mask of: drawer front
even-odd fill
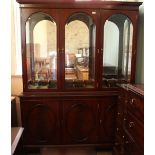
[[[144,121],[144,98],[141,97],[137,95],[132,93],[131,91],[129,94],[127,105],[127,107],[132,114],[136,116],[135,117],[142,121],[143,123]]]
[[[134,139],[137,145],[138,144],[142,149],[144,146],[144,125],[134,117],[131,113],[127,112],[126,115],[126,120],[124,121],[125,123],[125,129],[129,134]]]
[[[118,153],[120,154],[124,154],[123,140],[123,137],[122,139],[123,135],[121,130],[118,126],[116,129],[116,133],[114,147],[114,151],[116,155]],[[116,152],[117,152],[117,153],[116,153]]]
[[[130,138],[126,135],[125,134],[124,143],[124,149],[125,155],[143,155],[144,153],[144,151],[138,147],[136,143]]]
[[[122,126],[123,121],[124,117],[124,111],[125,105],[127,102],[127,95],[125,90],[121,89],[120,88],[120,92],[118,97],[117,108],[116,120],[117,124],[120,124]]]

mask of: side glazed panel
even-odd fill
[[[136,47],[137,29],[138,13],[137,11],[121,10],[101,10],[101,33],[102,35],[100,41],[101,50],[100,55],[100,71],[101,83],[99,84],[102,89],[113,88],[117,87],[116,83],[134,83],[135,78],[136,58]],[[112,37],[109,36],[114,36]]]
[[[59,117],[58,113],[59,109],[58,102],[54,100],[29,100],[27,101],[21,101],[21,105],[22,121],[24,129],[24,144],[32,145],[43,144],[55,144],[59,143],[59,135],[58,133],[60,132],[59,125]]]
[[[68,143],[73,144],[88,143],[86,144],[92,143],[96,143],[97,137],[96,128],[97,122],[96,124],[97,118],[97,105],[95,102],[95,100],[65,100],[63,103],[63,143],[66,144]]]

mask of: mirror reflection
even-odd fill
[[[37,14],[32,15],[29,19],[26,24],[26,35],[27,55],[27,62],[28,62],[27,66],[28,72],[27,70],[28,76],[28,85],[30,89],[40,88],[44,89],[51,88],[56,88],[57,72],[57,63],[56,38],[56,24],[50,17],[45,14],[41,13],[37,13]]]
[[[96,28],[94,23],[93,22],[92,18],[83,13],[76,13],[69,18],[65,26],[65,87],[68,88],[93,88],[94,86],[94,65],[95,45],[95,41],[96,33],[95,35]]]
[[[103,71],[102,75],[103,87],[115,87],[117,82],[122,82],[122,81],[126,82],[130,79],[131,73],[131,67],[132,47],[133,27],[132,23],[128,17],[122,14],[115,14],[108,18],[105,23],[103,33],[104,31],[104,44],[103,42],[104,47],[103,58]]]

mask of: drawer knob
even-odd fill
[[[121,113],[119,112],[117,113],[118,117]]]
[[[136,125],[135,124],[134,122],[130,122],[129,125],[130,128],[132,128]]]
[[[125,144],[128,144],[129,142],[130,141],[125,141]]]
[[[124,122],[125,121],[128,119],[124,118]]]
[[[64,53],[64,48],[63,49],[62,47],[61,52]]]
[[[131,105],[133,105],[135,101],[135,99],[133,97],[130,102]]]

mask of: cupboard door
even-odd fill
[[[110,97],[105,97],[101,100],[99,100],[99,108],[100,106],[99,111],[99,142],[102,143],[106,143],[112,146],[113,142],[114,144],[115,132],[115,128],[116,112],[116,107],[117,97],[112,97],[112,96]]]
[[[97,108],[96,101],[92,99],[93,100],[67,100],[63,101],[63,143],[66,144],[79,144],[88,143],[86,144],[96,143],[97,141],[97,127],[96,129],[97,123],[96,124],[97,116]]]
[[[61,34],[62,38],[65,38],[65,40],[62,40],[61,50],[62,56],[62,62],[63,62],[62,66],[63,80],[62,78],[63,83],[63,87],[66,89],[78,90],[83,89],[93,89],[97,86],[95,86],[95,80],[98,78],[94,78],[97,76],[97,71],[96,66],[98,61],[96,60],[97,58],[97,39],[98,27],[99,19],[98,21],[99,13],[97,10],[84,9],[86,10],[78,9],[67,9],[63,10],[63,12],[64,17],[61,21],[61,25],[59,26],[63,26],[60,29],[62,33]]]
[[[21,101],[21,108],[22,120],[22,124],[24,128],[24,144],[29,145],[49,144],[56,144],[60,143],[59,138],[60,129],[59,127],[60,123],[59,118],[59,105],[58,101],[52,100],[23,100],[25,101]]]
[[[59,41],[59,20],[57,12],[57,10],[43,9],[25,9],[27,8],[21,10],[22,18],[22,32],[23,38],[25,38],[22,43],[23,47],[22,49],[23,51],[23,61],[24,83],[24,90],[33,91],[41,91],[50,89],[51,90],[49,91],[58,89],[59,85],[58,83],[59,75],[58,71],[59,65],[59,55],[58,51]]]

